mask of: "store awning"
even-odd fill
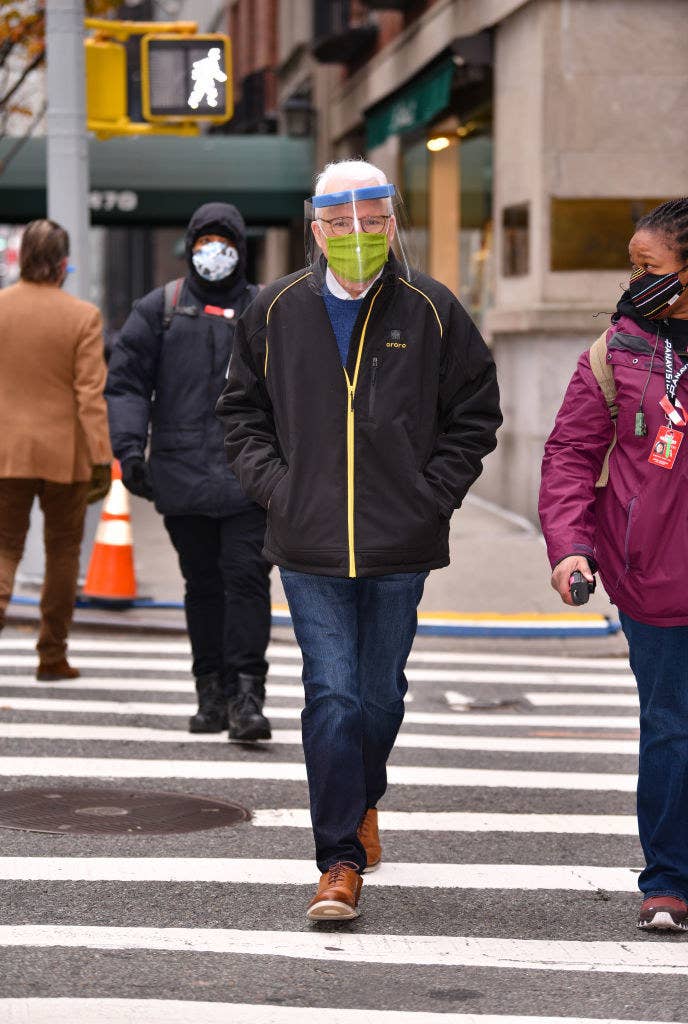
[[[390,136],[404,133],[423,126],[433,120],[449,103],[455,66],[453,60],[449,59],[400,89],[390,98],[377,105],[366,113],[366,140],[368,150],[380,145]]]
[[[101,141],[89,139],[90,183],[90,207],[94,225],[185,224],[194,210],[205,201],[226,201],[237,205],[247,221],[257,224],[281,224],[303,216],[303,200],[311,191],[314,158],[312,140],[275,135],[207,135],[196,137],[125,137]],[[21,223],[46,215],[46,139],[29,139],[0,176],[0,222]],[[15,140],[6,139],[0,149],[0,159]]]

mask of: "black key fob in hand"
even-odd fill
[[[570,593],[574,605],[581,605],[588,602],[590,594],[595,592],[596,582],[594,578],[592,583],[587,580],[580,571],[574,571],[570,577]]]

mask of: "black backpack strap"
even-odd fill
[[[182,277],[177,279],[170,281],[165,284],[163,293],[164,295],[163,330],[169,329],[173,317],[178,307],[178,301],[184,280]]]

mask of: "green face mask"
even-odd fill
[[[342,236],[329,237],[327,241],[327,260],[332,271],[344,280],[354,282],[364,282],[374,278],[386,262],[388,253],[388,239],[386,233],[377,234],[361,232]]]

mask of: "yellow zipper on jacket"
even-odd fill
[[[374,303],[381,289],[381,283],[374,294],[362,329],[354,372],[353,381],[351,381],[345,367],[343,368],[347,387],[347,518],[349,561],[349,577],[356,577],[355,543],[354,532],[354,509],[355,505],[354,484],[354,443],[355,439],[354,426],[354,409],[353,405],[368,323]]]

